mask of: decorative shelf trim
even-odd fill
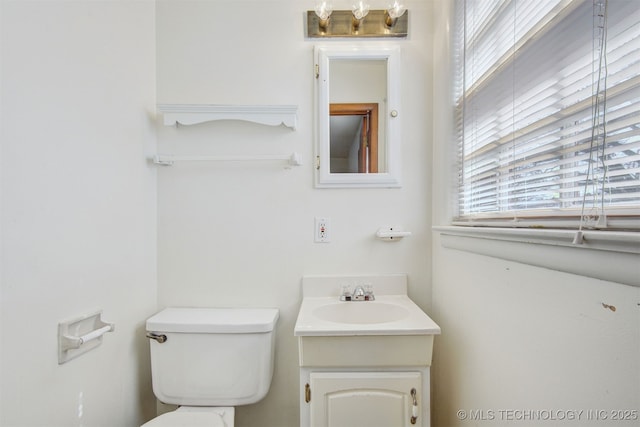
[[[179,124],[184,125],[191,125],[220,120],[241,120],[271,126],[276,126],[283,125],[295,131],[297,124],[297,111],[298,107],[295,105],[266,105],[262,106],[248,105],[218,105],[196,104],[157,104],[158,111],[163,114],[163,121],[165,126],[171,126]]]

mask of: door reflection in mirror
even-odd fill
[[[375,173],[387,171],[384,153],[385,130],[383,121],[378,120],[379,114],[385,114],[387,91],[387,59],[357,59],[333,59],[330,64],[331,84],[329,90],[330,112],[330,173]],[[371,144],[371,135],[375,136],[375,147],[359,148],[359,143],[366,143],[359,137],[368,138]],[[357,129],[350,133],[346,133],[347,126]],[[362,135],[363,127],[370,135]],[[351,151],[351,155],[345,155],[345,151]],[[344,139],[352,139],[347,144]],[[358,151],[360,151],[360,157],[358,161]]]
[[[378,155],[378,103],[362,104],[349,103],[341,104],[330,104],[330,173],[377,173],[379,168]]]

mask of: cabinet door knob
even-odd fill
[[[412,388],[410,392],[411,393],[412,401],[412,415],[410,419],[411,424],[416,424],[417,420],[418,410],[417,396],[416,398],[417,393],[415,388]]]

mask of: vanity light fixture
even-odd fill
[[[318,26],[321,31],[326,31],[329,25],[331,15],[333,11],[333,7],[331,3],[325,1],[321,1],[316,4],[314,11],[319,21]]]
[[[385,24],[387,27],[391,27],[395,26],[399,18],[404,15],[407,10],[406,7],[401,4],[396,0],[393,4],[389,6],[385,12]]]
[[[369,0],[354,0],[351,10],[334,10],[331,1],[316,1],[314,10],[307,11],[307,17],[306,34],[308,38],[367,38],[408,37],[408,16],[407,9],[398,0],[383,10],[370,10]]]
[[[352,26],[354,31],[358,30],[362,21],[366,17],[369,12],[370,6],[367,2],[363,1],[357,1],[352,7]]]

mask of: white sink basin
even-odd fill
[[[440,333],[440,327],[406,295],[380,295],[373,301],[341,302],[338,297],[309,297],[303,298],[294,331],[295,336],[386,335],[431,335]]]
[[[375,324],[393,322],[408,317],[410,313],[408,309],[396,304],[374,301],[364,301],[362,302],[341,302],[322,305],[313,310],[313,315],[323,320],[336,323],[357,324]]]
[[[386,276],[364,276],[354,277],[324,276],[304,276],[303,281],[303,297],[293,334],[298,337],[388,335],[394,336],[407,335],[440,335],[440,327],[419,307],[407,295],[406,275],[388,275]],[[371,282],[375,296],[375,301],[340,301],[340,284],[349,279],[358,283]]]
[[[382,276],[304,276],[303,281],[303,296],[294,331],[299,343],[299,359],[301,367],[340,367],[429,366],[431,362],[434,336],[441,333],[440,327],[417,305],[407,295],[407,275],[386,275]],[[375,294],[375,301],[360,301],[340,302],[340,291],[345,281],[371,283]]]

